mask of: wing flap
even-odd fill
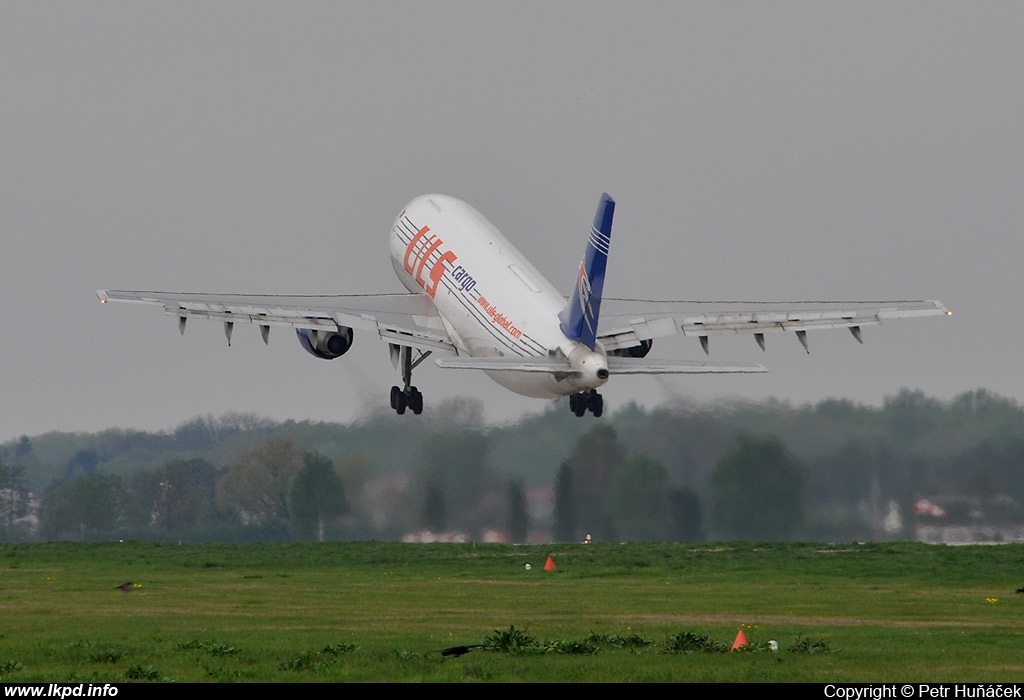
[[[733,334],[759,334],[773,332],[856,327],[877,325],[888,319],[951,315],[942,303],[934,300],[912,301],[735,302],[656,301],[605,298],[602,309],[600,340],[608,350],[632,347],[645,340],[677,334],[688,336],[703,336]]]
[[[295,328],[319,329],[343,326],[376,332],[390,342],[455,352],[454,346],[429,298],[423,294],[322,295],[313,296],[279,295],[214,294],[146,291],[97,290],[101,302],[141,303],[163,306],[166,314],[180,318],[195,317],[223,322],[289,326]]]

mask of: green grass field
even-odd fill
[[[1009,682],[1024,679],[1024,594],[1024,544],[952,547],[913,543],[817,544],[729,543],[722,544],[426,545],[379,543],[176,545],[129,542],[94,545],[63,543],[0,546],[0,682],[247,681],[627,682],[746,681],[827,682]],[[484,643],[463,656],[443,656],[442,648]],[[750,645],[743,651],[727,651],[741,629]],[[542,569],[549,554],[557,568],[551,573]],[[128,580],[134,584],[126,594],[116,587]]]

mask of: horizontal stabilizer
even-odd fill
[[[496,357],[478,358],[464,357],[457,358],[440,358],[435,360],[436,365],[445,369],[468,369],[488,371],[511,371],[570,375],[578,373],[567,361],[555,358],[541,357],[508,358]]]
[[[607,357],[608,369],[611,374],[688,374],[711,373],[756,373],[767,372],[766,368],[759,364],[726,363],[707,361],[667,360],[653,360],[646,358]],[[564,359],[543,357],[521,358],[503,358],[499,357],[481,358],[440,358],[434,361],[440,367],[446,369],[471,369],[489,371],[513,371],[558,374],[572,374],[577,373]]]
[[[609,374],[680,374],[719,373],[758,373],[767,372],[767,368],[759,364],[718,363],[709,361],[666,360],[653,360],[645,358],[609,357],[608,364]]]

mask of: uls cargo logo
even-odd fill
[[[452,250],[442,251],[436,261],[431,265],[426,279],[424,279],[424,270],[430,257],[443,246],[443,240],[429,232],[429,226],[424,226],[418,230],[406,249],[403,261],[404,269],[431,298],[435,297],[439,283],[446,270],[444,262],[453,263],[459,258]],[[452,277],[459,285],[462,291],[471,291],[475,286],[475,280],[462,265],[452,268]]]

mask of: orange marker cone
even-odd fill
[[[551,556],[549,556],[544,566],[544,571],[551,572],[556,570],[556,567]]]
[[[740,648],[749,645],[743,631],[739,630],[731,648],[731,651],[734,651]]]

